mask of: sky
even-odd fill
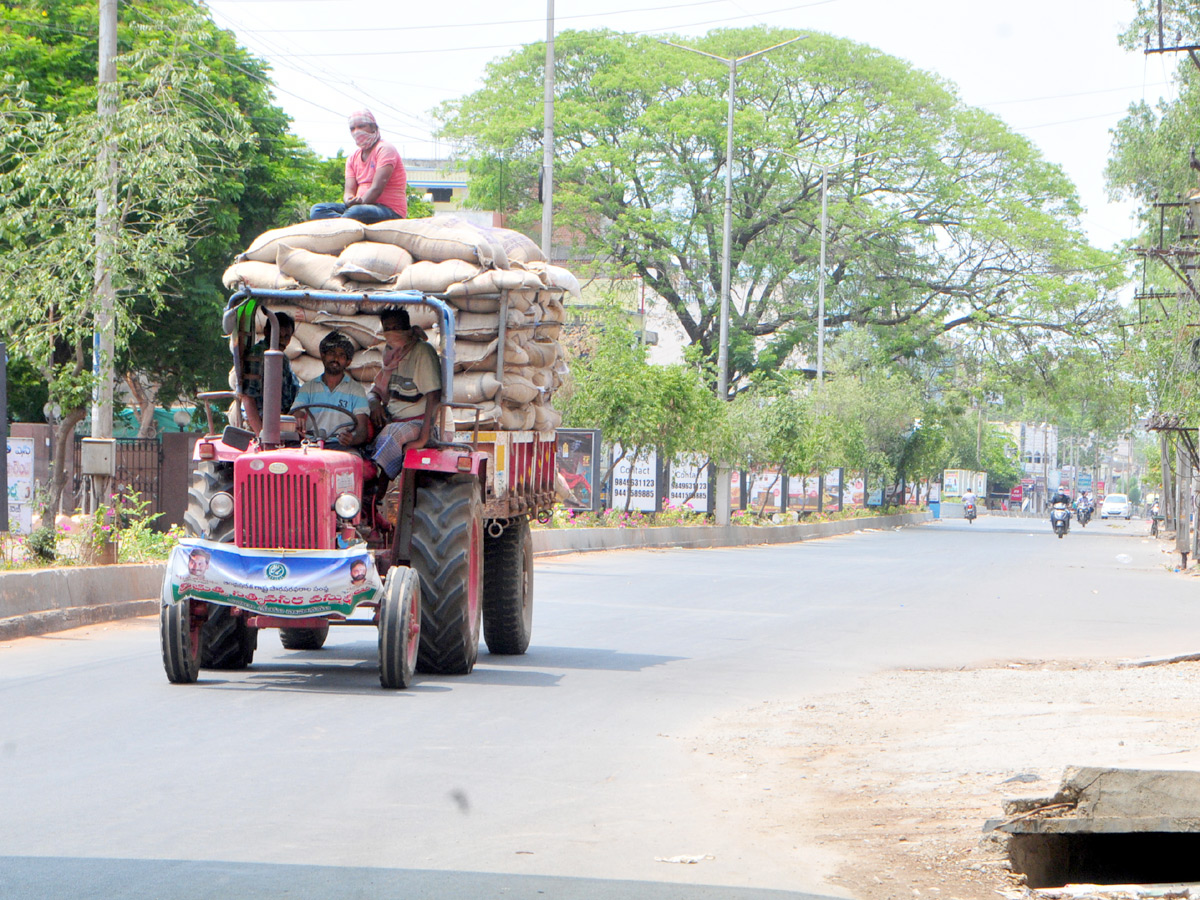
[[[1110,203],[1103,176],[1113,129],[1132,102],[1174,97],[1172,78],[1178,56],[1123,51],[1116,40],[1134,16],[1134,0],[832,0],[642,0],[643,9],[633,0],[559,0],[553,2],[556,30],[602,28],[625,32],[698,36],[712,29],[764,25],[827,32],[878,48],[953,82],[965,103],[987,109],[1034,142],[1049,161],[1059,164],[1076,184],[1086,211],[1081,221],[1093,243],[1104,248],[1135,235],[1132,203]],[[432,107],[481,87],[488,62],[547,35],[547,0],[509,0],[505,3],[458,0],[443,4],[397,0],[207,0],[216,24],[235,32],[242,45],[272,64],[277,103],[294,119],[293,130],[323,156],[351,149],[345,116],[363,106],[373,109],[385,136],[408,158],[446,158],[452,149],[433,140]]]

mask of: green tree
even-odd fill
[[[663,460],[671,460],[686,452],[709,456],[724,413],[723,406],[714,398],[697,371],[684,365],[658,366],[648,363],[646,349],[616,306],[605,307],[588,352],[572,362],[571,387],[561,395],[564,424],[571,427],[600,428],[604,441],[621,445],[620,459],[628,459],[631,465],[653,449]],[[615,459],[600,481],[611,478]]]
[[[159,95],[159,102],[210,134],[229,138],[220,158],[186,144],[149,145],[160,152],[179,152],[197,159],[203,178],[184,181],[195,192],[194,203],[205,214],[193,221],[166,279],[128,282],[123,287],[129,313],[140,325],[129,333],[119,363],[119,371],[140,374],[168,400],[223,383],[229,362],[218,324],[225,297],[220,276],[234,255],[263,230],[298,220],[316,200],[329,198],[321,181],[320,162],[289,130],[290,119],[272,103],[267,65],[237,45],[233,35],[214,26],[204,6],[192,0],[122,0],[119,16],[119,76],[126,92],[137,91],[145,69],[157,65],[175,68],[170,95]],[[0,68],[26,81],[25,100],[71,134],[87,126],[96,108],[98,7],[94,0],[9,0],[0,7],[0,25],[6,40],[0,43]],[[35,274],[42,281],[56,276],[50,264]],[[144,163],[126,156],[121,163],[129,172]],[[83,156],[71,161],[74,167],[92,151],[89,144],[82,144]],[[9,157],[0,167],[10,169],[19,164],[19,157]]]
[[[830,165],[827,322],[832,336],[849,327],[870,330],[890,358],[912,357],[962,326],[1027,334],[1033,344],[1097,328],[1112,312],[1113,258],[1088,246],[1077,220],[1079,208],[1074,189],[1060,169],[1045,162],[1030,143],[987,113],[964,106],[949,85],[864,45],[818,33],[738,69],[732,241],[731,383],[744,390],[757,372],[769,372],[814,353],[821,172],[814,160]],[[556,37],[556,222],[586,251],[617,269],[636,273],[669,304],[683,329],[709,362],[716,358],[721,271],[727,68],[642,36],[568,31]],[[459,141],[482,202],[498,204],[518,222],[532,224],[540,215],[530,184],[541,154],[543,46],[535,43],[491,63],[482,89],[443,106],[443,135]],[[735,57],[796,36],[786,29],[754,28],[713,32],[691,45],[718,56]]]
[[[49,384],[49,399],[64,411],[55,436],[55,459],[66,459],[67,443],[90,398],[92,380],[87,357],[95,322],[97,295],[94,283],[96,199],[101,180],[93,150],[98,127],[95,113],[78,113],[60,124],[53,115],[33,108],[10,75],[0,82],[0,157],[7,162],[0,181],[0,286],[6,301],[0,308],[0,323],[14,353],[42,370]],[[114,337],[117,348],[124,351],[141,323],[136,308],[141,298],[162,298],[164,285],[188,264],[188,248],[210,227],[214,205],[208,198],[209,170],[227,167],[251,135],[236,109],[229,109],[219,128],[212,128],[211,113],[200,115],[194,102],[180,103],[179,97],[211,97],[214,88],[201,71],[167,62],[151,49],[127,58],[120,106],[112,122],[112,134],[121,158],[114,211],[119,226],[110,258],[112,281],[116,294]],[[58,466],[46,509],[53,512],[64,482],[64,471]]]

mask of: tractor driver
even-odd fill
[[[423,331],[412,327],[407,309],[388,310],[381,314],[382,330],[386,345],[382,369],[367,392],[372,422],[380,429],[372,449],[372,458],[385,472],[389,479],[396,477],[403,467],[403,448],[417,440],[423,443],[430,437],[432,416],[427,416],[427,411],[436,412],[442,390],[441,370],[437,352],[424,338]]]
[[[347,374],[354,352],[354,345],[348,337],[335,330],[321,340],[319,349],[324,367],[323,375],[305,383],[298,391],[292,410],[298,418],[310,420],[325,438],[326,449],[344,449],[361,445],[366,442],[369,407],[365,391],[360,384]],[[296,409],[309,404],[321,404],[339,407],[349,416],[321,407],[305,410]]]

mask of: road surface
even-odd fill
[[[987,516],[781,546],[709,550],[626,551],[566,556],[538,561],[534,643],[522,658],[482,655],[471,677],[420,677],[407,692],[379,689],[373,628],[338,628],[318,653],[285,652],[273,632],[263,632],[254,665],[244,672],[205,671],[196,686],[169,685],[162,670],[155,618],[0,643],[0,896],[11,897],[338,897],[767,898],[839,894],[821,878],[834,861],[784,834],[763,840],[761,824],[721,806],[728,770],[698,757],[688,736],[703,733],[707,723],[767,701],[804,697],[886,667],[962,665],[987,659],[1165,655],[1200,650],[1194,623],[1195,586],[1167,569],[1177,559],[1146,538],[1146,522],[1095,522],[1057,541],[1044,521]]]

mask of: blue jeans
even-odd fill
[[[349,207],[340,201],[314,204],[310,210],[310,220],[325,219],[341,217],[353,219],[367,224],[382,221],[402,218],[387,206],[375,204],[360,204]]]

